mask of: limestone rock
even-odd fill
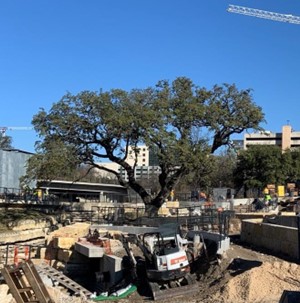
[[[9,288],[7,284],[1,284],[0,287],[0,293],[1,303],[14,303],[16,302],[12,296],[13,295],[9,293]]]

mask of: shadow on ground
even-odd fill
[[[236,276],[245,272],[246,271],[251,269],[257,267],[261,266],[263,262],[259,261],[242,259],[243,258],[235,258],[230,264],[227,269],[231,272],[231,276]]]

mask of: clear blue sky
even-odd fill
[[[235,83],[239,89],[253,88],[254,102],[263,108],[267,122],[265,128],[272,131],[280,132],[282,126],[289,120],[294,130],[300,131],[299,107],[300,67],[300,25],[290,24],[230,13],[225,10],[232,4],[276,12],[300,16],[300,0],[254,0],[250,1],[200,0],[60,0],[1,0],[0,5],[0,99],[1,105],[0,126],[31,126],[32,117],[42,107],[47,110],[67,92],[75,94],[83,90],[93,90],[117,88],[125,89],[142,88],[155,85],[158,80],[166,79],[171,81],[180,76],[190,77],[197,85],[210,89],[214,84]],[[13,144],[15,148],[34,152],[35,131],[15,130],[6,133],[13,137]]]

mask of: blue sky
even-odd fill
[[[277,132],[281,132],[281,127],[289,121],[295,131],[300,131],[299,107],[300,65],[300,25],[290,24],[230,13],[226,12],[230,4],[300,16],[300,0],[254,0],[250,1],[224,0],[77,0],[1,0],[0,5],[0,100],[1,104],[0,125],[16,127],[31,126],[32,117],[43,107],[47,110],[67,92],[75,94],[83,90],[109,90],[113,88],[129,89],[153,86],[160,80],[166,79],[171,81],[180,76],[190,77],[197,85],[210,89],[214,84],[235,83],[239,89],[253,88],[253,101],[262,108],[267,120],[266,129]],[[6,133],[13,137],[13,147],[33,152],[37,134],[32,130],[13,130]]]

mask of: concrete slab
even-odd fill
[[[89,258],[102,258],[105,253],[105,248],[98,246],[92,244],[87,242],[76,242],[75,245],[75,250],[79,253]]]

